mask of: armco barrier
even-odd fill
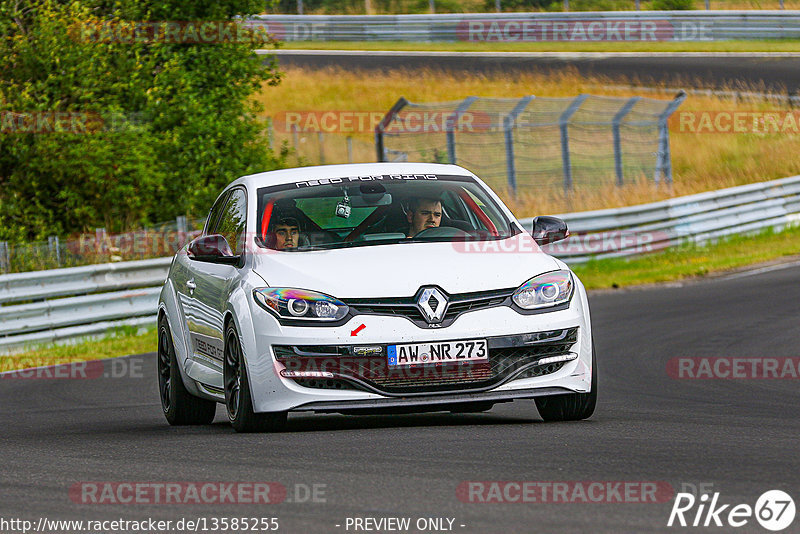
[[[59,341],[106,333],[111,328],[124,325],[135,326],[155,324],[155,311],[161,286],[166,278],[172,258],[158,258],[147,260],[93,265],[62,269],[0,275],[0,353],[21,349],[29,345]]]
[[[356,15],[352,16],[304,15],[263,15],[249,19],[248,24],[262,27],[278,39],[288,41],[332,41],[491,42],[590,41],[706,41],[740,39],[800,39],[800,10],[722,11],[630,11],[608,12],[439,14],[413,15]]]
[[[172,258],[158,258],[146,260],[102,264],[50,270],[9,274],[0,276],[0,306],[7,303],[116,290],[152,286],[159,282],[163,283]]]
[[[702,242],[729,235],[755,232],[767,228],[780,228],[800,222],[800,175],[787,178],[687,196],[644,205],[559,215],[567,221],[572,237],[560,242],[545,246],[545,250],[569,263],[579,263],[594,258],[625,256],[676,245],[687,241]],[[116,325],[155,325],[158,292],[166,277],[171,258],[158,259],[5,275],[0,276],[0,318],[0,353],[17,350],[27,345],[78,338],[102,333]],[[522,219],[522,223],[529,229],[533,219]]]
[[[681,197],[659,202],[629,207],[557,215],[566,221],[573,237],[561,242],[544,246],[544,250],[571,264],[585,262],[592,258],[603,258],[633,255],[650,250],[665,248],[690,241],[700,243],[730,235],[750,233],[769,228],[780,228],[800,222],[800,175],[772,181],[746,185]],[[521,220],[529,227],[533,219]]]

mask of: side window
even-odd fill
[[[452,191],[446,191],[442,196],[443,206],[446,213],[449,218],[458,220],[469,221],[469,219],[464,208],[463,203]]]
[[[225,204],[225,200],[228,198],[229,194],[225,194],[220,197],[211,208],[205,227],[205,235],[214,234],[219,220],[220,214]]]
[[[225,237],[229,244],[234,255],[238,255],[242,253],[244,245],[244,237],[246,226],[246,196],[244,191],[240,189],[235,189],[230,194],[220,215],[219,221],[217,225],[215,233],[220,234]]]

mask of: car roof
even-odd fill
[[[362,175],[393,174],[439,174],[469,176],[474,176],[471,172],[457,165],[425,163],[411,163],[399,162],[397,163],[368,163],[313,166],[278,170],[244,176],[229,184],[226,190],[239,185],[244,185],[249,189],[292,183],[299,181]]]

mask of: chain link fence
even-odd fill
[[[94,233],[83,234],[71,239],[50,236],[47,241],[32,242],[16,244],[0,241],[0,274],[33,271],[111,262],[128,261],[171,256],[185,244],[201,232],[206,219],[188,219],[184,216],[179,216],[176,220],[130,232],[110,235],[104,228],[97,228]]]
[[[288,149],[290,163],[297,166],[373,162],[375,158],[374,144],[370,141],[371,136],[363,135],[352,135],[314,130],[308,130],[295,127],[283,128],[275,128],[271,121],[266,126],[269,149],[278,151]]]
[[[667,120],[686,97],[681,91],[671,102],[641,97],[621,98],[582,95],[572,98],[540,98],[529,96],[518,99],[495,99],[471,97],[458,101],[439,103],[413,103],[401,98],[376,128],[376,148],[378,161],[411,161],[458,164],[474,172],[494,188],[507,188],[513,193],[521,189],[535,187],[537,191],[563,189],[566,193],[576,189],[594,188],[614,183],[620,186],[644,180],[672,182],[671,161]]]

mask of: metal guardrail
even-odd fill
[[[730,235],[751,233],[770,228],[777,229],[800,223],[800,175],[772,181],[740,186],[671,199],[664,201],[629,207],[556,215],[566,220],[572,236],[564,241],[544,246],[544,250],[571,264],[581,263],[594,258],[607,258],[636,255],[689,242],[702,243]],[[524,219],[523,224],[532,225],[532,219]]]
[[[629,11],[607,12],[439,14],[413,15],[263,15],[250,18],[248,24],[262,27],[281,41],[342,41],[487,42],[593,41],[706,41],[740,39],[800,39],[800,10],[738,11],[715,11]]]
[[[100,264],[69,268],[9,274],[0,276],[0,305],[9,303],[124,289],[152,286],[165,280],[168,267],[172,261],[172,257],[136,261]]]
[[[155,311],[161,286],[166,278],[172,258],[158,258],[147,260],[102,264],[60,269],[0,275],[0,353],[23,349],[28,346],[103,334],[114,327],[151,325],[155,323]]]
[[[699,243],[729,235],[750,233],[769,228],[779,228],[800,223],[800,175],[767,182],[746,185],[630,207],[557,215],[568,222],[572,238],[543,247],[546,251],[573,265],[591,259],[633,255],[690,242]],[[158,295],[172,258],[161,259],[109,264],[0,276],[0,310],[0,353],[17,350],[33,344],[73,339],[105,333],[108,329],[121,325],[155,325]],[[522,223],[529,226],[533,219],[522,219]]]

